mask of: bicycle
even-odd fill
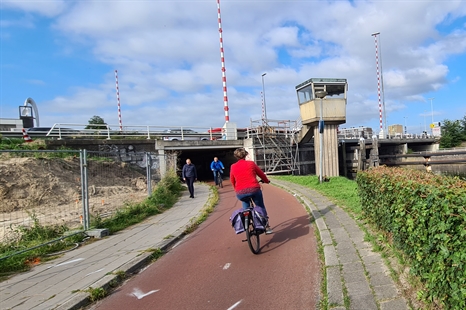
[[[255,206],[253,201],[251,197],[250,201],[250,205],[248,209],[241,211],[244,219],[244,227],[246,235],[246,239],[241,242],[247,242],[250,249],[253,254],[258,254],[260,251],[260,235],[265,233],[268,225],[268,220],[264,217],[259,214],[254,208]]]
[[[216,187],[217,185],[221,188],[223,188],[223,184],[222,173],[221,174],[219,170],[218,170],[215,172],[217,176],[217,182]]]

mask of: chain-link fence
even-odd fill
[[[156,182],[160,178],[159,163],[160,157],[154,154],[142,152],[132,154],[123,158],[114,153],[78,151],[10,151],[0,150],[0,242],[7,243],[19,239],[22,229],[39,224],[43,226],[63,225],[70,229],[87,230],[90,226],[90,222],[94,216],[107,217],[111,215],[128,204],[142,201],[150,194]]]

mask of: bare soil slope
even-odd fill
[[[27,224],[31,219],[31,214],[37,217],[41,224],[65,224],[69,226],[79,225],[82,213],[81,186],[81,171],[79,158],[60,159],[40,158],[10,158],[4,155],[0,160],[0,242],[9,225]],[[147,196],[145,175],[125,164],[111,161],[88,161],[88,180],[90,213],[94,215],[98,214],[104,216],[113,212],[128,202],[140,201]]]

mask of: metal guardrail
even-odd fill
[[[138,138],[172,140],[176,139],[183,140],[212,140],[221,139],[222,135],[221,128],[205,127],[199,127],[193,126],[188,128],[184,126],[160,126],[138,125],[123,126],[121,130],[115,130],[111,128],[118,128],[120,126],[104,124],[91,124],[63,123],[57,123],[50,127],[40,127],[42,130],[27,129],[27,134],[31,137],[43,137],[60,139],[71,138],[104,138],[109,140],[113,138],[131,138],[140,137]],[[3,137],[18,138],[22,138],[22,131],[1,131],[0,133]],[[91,129],[86,129],[90,126],[95,127]]]
[[[383,155],[379,155],[379,159],[381,159],[380,164],[389,166],[408,165],[422,165],[426,166],[444,164],[459,164],[466,163],[466,148],[462,150],[457,149],[455,150],[451,150],[435,151],[431,152],[427,151],[415,153],[407,154]],[[423,160],[410,160],[404,161],[403,158],[423,158]],[[448,157],[447,159],[443,158],[433,160],[434,157]]]

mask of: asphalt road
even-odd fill
[[[316,309],[319,293],[320,268],[317,253],[317,243],[309,217],[303,206],[290,194],[272,185],[263,185],[265,201],[274,233],[270,235],[261,235],[261,253],[257,255],[252,254],[246,242],[242,242],[246,234],[236,235],[228,220],[232,212],[241,207],[234,194],[233,188],[228,181],[224,181],[224,188],[220,189],[220,200],[214,211],[205,222],[162,257],[139,274],[128,280],[112,294],[90,308],[95,309],[177,309],[285,309]]]

